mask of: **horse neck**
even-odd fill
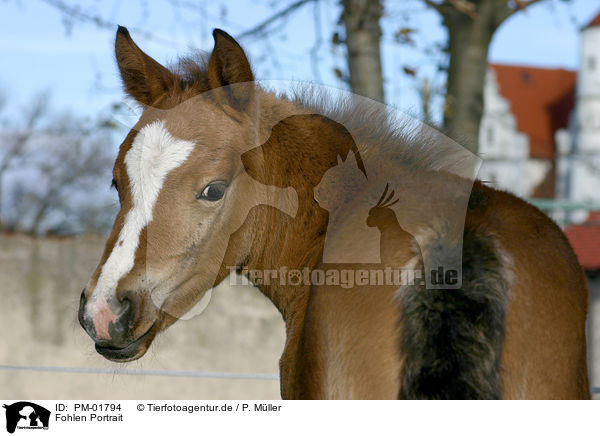
[[[298,197],[298,207],[296,216],[292,218],[277,209],[267,206],[256,207],[255,220],[249,233],[252,239],[250,246],[250,254],[245,264],[248,269],[261,271],[286,269],[302,271],[305,267],[311,270],[322,261],[323,248],[328,220],[328,213],[318,205],[314,198],[313,188],[302,190],[296,190]],[[302,311],[302,306],[308,298],[310,286],[290,286],[282,282],[278,279],[268,284],[255,284],[261,292],[270,299],[281,313],[286,321],[295,313]],[[271,92],[259,92],[261,118],[259,125],[265,129],[263,133],[266,139],[275,123],[290,116],[305,112],[294,103],[286,99],[281,99]],[[289,143],[288,150],[293,155],[292,148],[306,146],[302,143]],[[296,174],[299,181],[303,179],[303,174]],[[301,182],[294,186],[302,186]]]
[[[249,271],[256,270],[263,272],[268,271],[277,271],[277,278],[271,280],[269,284],[263,283],[255,283],[261,292],[270,299],[281,313],[286,321],[302,310],[307,301],[310,290],[310,285],[301,284],[296,286],[287,283],[287,271],[294,270],[302,271],[306,269],[311,272],[322,260],[323,247],[328,219],[328,213],[321,208],[312,197],[312,193],[299,193],[298,212],[294,218],[270,206],[259,206],[256,216],[255,230],[249,256],[246,265]],[[286,280],[281,282],[281,272],[284,272]]]

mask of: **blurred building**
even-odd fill
[[[517,65],[490,65],[484,91],[484,114],[482,118],[480,133],[480,152],[485,161],[479,175],[482,180],[487,180],[497,187],[508,190],[520,196],[567,200],[573,202],[587,202],[600,203],[600,13],[590,23],[581,30],[581,66],[578,72],[561,69],[536,68]],[[578,220],[583,221],[588,214],[578,214]]]

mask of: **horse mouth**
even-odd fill
[[[136,360],[140,358],[145,354],[154,338],[156,335],[158,329],[156,328],[157,324],[155,323],[142,335],[137,339],[125,347],[121,348],[100,345],[96,343],[95,346],[96,351],[106,359],[116,362],[126,362]]]

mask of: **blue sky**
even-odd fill
[[[103,111],[113,102],[122,100],[118,75],[113,58],[114,30],[100,28],[88,23],[76,23],[68,33],[59,12],[41,0],[7,0],[0,5],[0,51],[2,58],[0,72],[0,88],[6,93],[12,108],[25,104],[37,91],[51,89],[54,107],[91,116]],[[208,50],[212,47],[212,27],[220,27],[236,36],[282,7],[275,2],[266,0],[214,1],[198,1],[198,10],[176,10],[165,0],[150,1],[147,13],[139,0],[82,2],[84,11],[102,16],[106,21],[130,27],[134,38],[143,49],[162,63],[173,61],[177,55],[188,53],[193,48]],[[340,14],[338,0],[324,0],[315,5],[309,4],[300,9],[287,21],[284,29],[272,33],[267,41],[248,39],[241,41],[254,64],[257,77],[265,79],[312,80],[338,87],[344,87],[332,72],[335,67],[345,69],[343,52],[333,50],[329,42]],[[497,31],[490,48],[490,61],[497,62],[577,69],[579,61],[579,29],[600,12],[600,0],[573,0],[567,3],[560,0],[547,0],[514,15]],[[419,0],[385,1],[386,14],[382,21],[384,31],[383,58],[387,101],[405,111],[418,112],[417,81],[400,73],[402,66],[415,67],[419,77],[429,77],[438,84],[444,80],[435,69],[436,56],[424,54],[422,50],[398,45],[391,36],[401,26],[418,28],[417,40],[420,47],[443,42],[445,35],[437,14],[426,9]],[[317,69],[310,61],[309,52],[314,46],[316,35],[315,17],[319,18],[322,43],[318,51]],[[156,40],[150,40],[132,29],[141,29],[155,35]]]

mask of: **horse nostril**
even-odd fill
[[[132,320],[132,307],[131,300],[126,297],[120,302],[121,308],[120,313],[118,317],[112,324],[112,328],[114,329],[114,333],[118,335],[118,336],[122,336],[127,333],[127,332],[131,326]]]
[[[82,328],[89,334],[93,337],[93,325],[86,321],[85,316],[85,312],[86,308],[87,298],[85,294],[86,289],[84,288],[82,291],[80,298],[80,303],[78,313],[78,320]]]
[[[87,299],[85,295],[85,287],[82,291],[80,298],[80,303],[79,307],[78,316],[79,320],[83,327],[83,316]]]

